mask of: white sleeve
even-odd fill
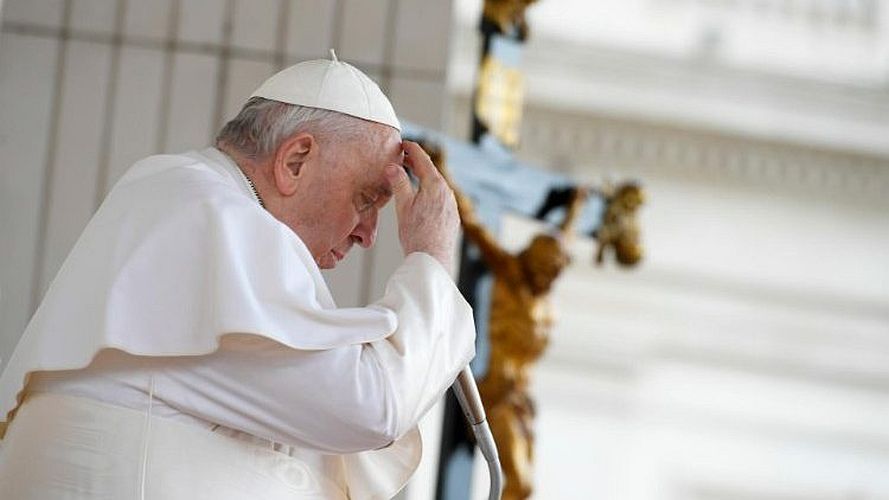
[[[398,318],[398,328],[391,336],[369,343],[372,351],[379,359],[396,401],[396,417],[394,434],[399,437],[414,427],[421,418],[438,400],[475,355],[475,326],[471,308],[459,291],[444,268],[436,259],[425,253],[411,253],[389,281],[383,298],[374,305],[394,310]]]
[[[383,299],[368,307],[390,309],[398,318],[396,330],[383,340],[317,351],[296,350],[260,336],[236,336],[211,355],[169,359],[155,376],[155,394],[172,407],[210,421],[278,442],[307,447],[325,452],[348,453],[384,447],[413,428],[430,407],[436,402],[474,355],[474,328],[471,310],[442,266],[427,254],[416,253],[410,255],[390,279]]]

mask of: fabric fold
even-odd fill
[[[0,413],[7,422],[19,402],[29,372],[84,368],[101,349],[114,348],[136,355],[159,356],[201,355],[216,351],[225,333],[258,334],[295,349],[318,350],[379,340],[392,333],[398,324],[393,312],[382,308],[337,308],[311,254],[295,234],[239,191],[232,181],[200,162],[184,162],[182,156],[151,157],[136,164],[113,189],[84,231],[60,269],[0,377]]]
[[[349,492],[357,498],[390,498],[401,489],[419,464],[422,444],[416,422],[431,407],[474,354],[472,312],[443,267],[426,253],[411,254],[389,282],[383,299],[367,307],[337,308],[313,257],[298,236],[260,207],[227,158],[214,148],[201,152],[150,157],[135,164],[113,188],[64,262],[0,376],[0,439],[22,404],[29,378],[32,373],[84,369],[105,349],[115,349],[135,356],[160,357],[200,356],[218,352],[227,336],[258,335],[295,350],[318,351],[360,345],[374,356],[390,387],[385,405],[391,409],[391,444],[381,449],[341,455]]]

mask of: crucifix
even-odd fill
[[[505,500],[529,498],[532,488],[534,402],[527,390],[530,367],[544,351],[552,322],[547,297],[550,286],[567,263],[568,255],[561,241],[574,231],[595,237],[599,243],[595,260],[601,265],[609,251],[620,265],[636,265],[642,254],[635,214],[643,199],[640,186],[632,182],[597,189],[581,188],[570,178],[516,162],[511,149],[518,145],[523,93],[522,75],[519,69],[522,45],[529,34],[524,11],[534,0],[486,0],[480,27],[483,43],[480,71],[473,98],[472,144],[406,124],[404,137],[420,141],[455,190],[464,230],[458,286],[475,311],[477,334],[477,355],[471,366],[477,380],[500,454],[506,481]],[[469,498],[475,446],[455,397],[450,392],[446,398],[436,493],[436,500],[461,500]],[[557,234],[536,236],[523,252],[513,255],[501,249],[495,238],[503,215],[508,212],[547,222]]]
[[[438,133],[406,124],[405,137],[420,141],[455,191],[464,231],[458,286],[474,309],[477,332],[477,355],[472,365],[500,454],[506,479],[505,499],[527,498],[531,491],[531,469],[533,454],[533,400],[527,391],[531,366],[544,351],[552,322],[547,296],[552,283],[570,259],[563,244],[574,232],[594,236],[598,243],[595,261],[601,264],[609,252],[620,265],[631,266],[641,259],[642,252],[635,215],[643,200],[641,188],[631,181],[614,188],[594,189],[575,186],[569,178],[519,163],[509,155],[497,155]],[[456,399],[450,392],[446,398],[436,495],[438,499],[456,500],[469,498],[475,445]],[[502,215],[507,212],[547,221],[554,229],[553,234],[537,235],[523,252],[513,255],[502,249],[495,239]],[[553,203],[554,191],[566,204]]]

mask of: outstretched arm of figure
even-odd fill
[[[571,232],[581,213],[588,195],[589,188],[582,186],[576,186],[567,207],[567,212],[565,218],[559,227],[561,232],[566,235]]]

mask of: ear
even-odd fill
[[[319,146],[317,142],[311,134],[305,133],[299,133],[288,138],[280,145],[275,154],[273,168],[276,186],[281,194],[288,197],[295,193],[300,180],[306,176],[304,167],[308,160],[317,155]]]

